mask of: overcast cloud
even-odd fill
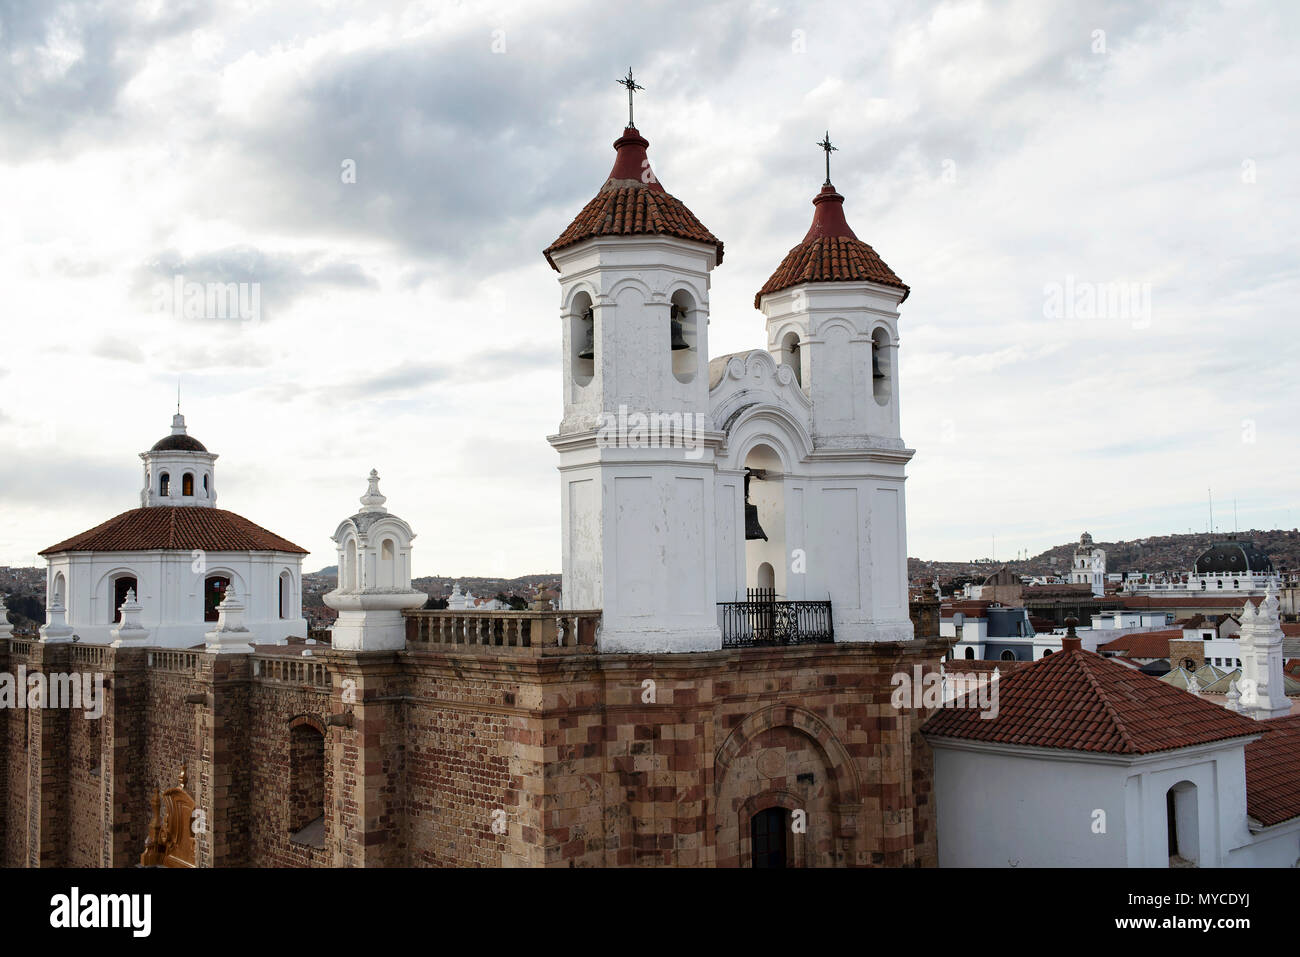
[[[541,254],[605,180],[625,117],[624,92],[612,82],[632,65],[643,86],[636,113],[658,176],[727,246],[710,295],[713,354],[765,345],[753,294],[807,228],[823,162],[815,143],[827,128],[838,147],[832,170],[852,226],[913,289],[902,309],[900,362],[903,438],[916,450],[908,485],[909,554],[950,560],[1037,551],[1089,531],[1102,540],[1205,528],[1207,488],[1214,487],[1218,527],[1230,531],[1233,497],[1242,527],[1300,526],[1296,304],[1300,299],[1300,132],[1292,102],[1300,83],[1300,7],[1265,3],[1110,3],[708,4],[59,3],[0,3],[0,315],[0,564],[35,564],[37,550],[138,504],[140,453],[167,432],[179,375],[190,432],[218,454],[218,501],[311,550],[309,570],[335,561],[329,536],[379,468],[390,506],[417,530],[416,574],[511,575],[560,569],[558,458],[545,440],[561,419],[558,284]],[[1046,318],[1046,287],[1069,283],[1149,283],[1150,313],[1138,318]],[[158,304],[177,274],[198,282],[259,284],[257,321],[194,319]]]

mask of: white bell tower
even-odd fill
[[[560,276],[563,335],[563,417],[558,433],[549,439],[561,458],[564,609],[603,609],[599,646],[603,652],[683,652],[721,648],[716,606],[713,425],[709,418],[708,331],[709,273],[722,259],[723,245],[653,176],[646,153],[647,142],[630,123],[615,144],[616,158],[607,183],[544,254]]]

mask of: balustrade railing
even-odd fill
[[[331,678],[327,667],[324,662],[301,657],[291,658],[287,657],[255,656],[252,661],[253,677],[269,682],[299,686],[307,685],[315,688],[328,690],[331,686]]]
[[[761,589],[749,589],[747,601],[718,603],[718,617],[724,648],[829,643],[835,641],[830,601],[777,601],[773,591]]]
[[[527,656],[545,656],[594,653],[601,612],[596,610],[520,611],[465,611],[419,609],[405,612],[408,650],[441,650],[488,654],[511,654]]]

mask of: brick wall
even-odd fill
[[[196,839],[201,866],[747,866],[751,857],[750,821],[770,807],[803,824],[788,836],[795,866],[933,866],[936,861],[931,755],[918,731],[920,714],[891,707],[892,674],[935,667],[947,643],[923,638],[909,642],[818,645],[655,656],[494,654],[487,648],[371,653],[324,651],[314,679],[286,664],[272,677],[262,656],[189,654],[123,649],[104,654],[109,701],[99,729],[51,712],[36,717],[29,763],[17,712],[1,716],[5,863],[131,866],[142,851],[152,788],[172,786],[182,764],[207,828]],[[323,847],[293,839],[313,808],[324,806]],[[58,657],[60,645],[37,650]]]

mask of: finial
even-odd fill
[[[181,414],[181,377],[178,375],[177,390],[177,408],[176,410],[177,414]]]
[[[823,140],[816,144],[823,149],[825,153],[826,173],[825,185],[831,185],[831,180],[829,170],[829,159],[831,151],[837,151],[838,148],[833,146],[829,139],[829,132],[826,130]]]
[[[635,127],[633,116],[633,95],[635,90],[644,90],[644,88],[635,82],[631,68],[630,66],[626,78],[617,79],[616,82],[626,87],[628,94],[629,115],[628,126]]]
[[[378,485],[379,475],[376,469],[372,469],[369,474],[367,491],[360,499],[364,512],[379,512],[386,511],[384,504],[387,498],[380,493]]]

